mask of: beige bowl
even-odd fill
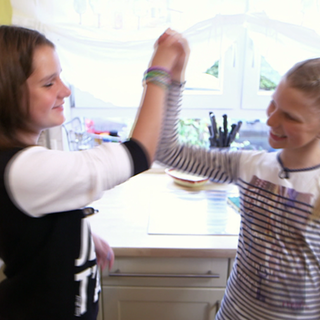
[[[166,169],[165,171],[169,176],[173,178],[174,182],[180,185],[187,187],[199,187],[205,184],[209,181],[209,178],[201,176],[191,174],[187,173],[174,169]]]

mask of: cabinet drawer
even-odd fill
[[[114,266],[110,272],[105,271],[102,278],[103,285],[119,285],[148,286],[173,286],[178,287],[182,286],[195,287],[225,287],[228,273],[228,259],[191,258],[144,258],[117,258],[115,262]]]
[[[216,314],[224,294],[224,289],[194,288],[165,288],[143,287],[103,287],[104,320],[189,320],[214,320]]]

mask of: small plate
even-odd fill
[[[203,185],[209,181],[209,178],[204,177],[186,173],[184,172],[173,169],[166,169],[165,171],[169,176],[173,178],[174,182],[180,185],[188,187],[198,187]]]

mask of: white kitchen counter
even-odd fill
[[[186,207],[182,213],[175,200],[171,201],[172,194],[184,195],[190,191],[190,197],[199,195],[198,191],[217,189],[216,184],[210,183],[196,189],[190,189],[179,186],[173,182],[172,178],[165,174],[163,169],[151,169],[106,192],[101,199],[91,205],[100,211],[96,214],[89,217],[92,231],[107,241],[113,248],[116,256],[185,257],[206,257],[231,258],[235,256],[238,239],[238,235],[214,235],[202,233],[193,235],[181,234],[181,226],[177,223],[183,219],[183,212],[189,217],[194,214],[195,229],[198,228],[205,210],[203,201],[190,206],[191,212]],[[166,234],[165,229],[162,234],[160,225],[160,231],[150,234],[150,227],[149,223],[153,223],[153,229],[157,229],[155,210],[159,214],[163,213],[164,219],[157,220],[165,226],[166,221],[172,227],[177,224],[177,234]],[[199,207],[198,212],[194,209]],[[233,187],[229,185],[228,190]]]

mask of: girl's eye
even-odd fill
[[[46,87],[50,87],[54,84],[52,83],[47,83],[43,86]]]
[[[287,119],[294,121],[298,121],[299,120],[294,117],[295,116],[291,116],[291,115],[286,113],[285,115]]]

